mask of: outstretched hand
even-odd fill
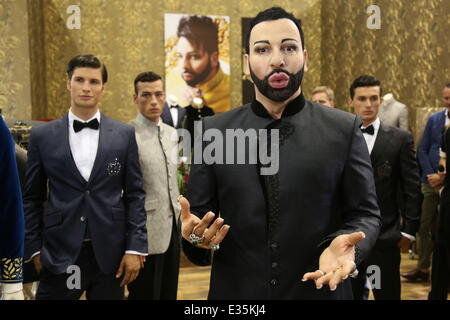
[[[325,283],[329,286],[330,290],[334,291],[339,283],[348,278],[349,275],[356,270],[355,257],[355,245],[365,238],[365,234],[362,232],[355,232],[350,234],[341,235],[335,238],[327,248],[322,253],[319,260],[319,269],[314,272],[305,273],[303,277],[302,281],[315,280],[317,289],[320,289]]]
[[[224,225],[224,219],[218,217],[212,225],[210,225],[216,215],[212,212],[209,212],[201,219],[190,212],[190,205],[187,199],[181,196],[178,199],[182,209],[181,218],[181,223],[182,235],[185,240],[190,241],[189,237],[192,233],[199,237],[204,236],[203,241],[195,245],[198,247],[209,249],[213,245],[219,245],[223,240],[230,229],[230,225]]]

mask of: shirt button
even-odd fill
[[[274,285],[278,284],[278,281],[276,279],[272,279],[270,282],[271,285],[276,286]]]
[[[79,219],[83,222],[86,220],[86,217],[83,216]]]
[[[273,249],[276,249],[278,247],[278,243],[277,242],[273,242],[271,245],[272,250]]]
[[[276,262],[272,262],[272,266],[271,264],[272,268],[276,268],[278,265],[278,263]]]

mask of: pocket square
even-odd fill
[[[119,174],[121,170],[121,164],[116,157],[115,160],[112,162],[107,163],[106,168],[107,166],[107,174],[110,176],[115,176],[119,175]]]
[[[390,161],[386,161],[382,166],[380,166],[377,168],[378,172],[378,176],[387,177],[389,177],[390,176],[392,172],[392,168],[389,162]]]

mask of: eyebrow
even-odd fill
[[[258,40],[260,41],[255,41],[254,44],[255,45],[259,43],[269,44],[271,43],[267,40]],[[292,41],[299,42],[295,39],[291,38],[286,38],[281,41],[282,43],[288,41]]]

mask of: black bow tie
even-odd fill
[[[179,106],[177,105],[170,105],[170,108],[177,108]]]
[[[90,128],[96,130],[98,130],[99,126],[99,122],[98,122],[97,118],[94,119],[88,122],[82,122],[74,119],[73,126],[75,133],[76,133],[80,131],[85,128]]]
[[[361,131],[364,133],[368,133],[366,134],[373,135],[374,133],[374,129],[373,125],[371,125],[366,128],[365,129],[361,128]]]

